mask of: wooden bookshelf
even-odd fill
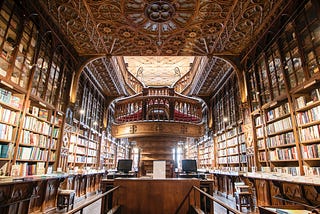
[[[230,71],[229,76],[224,83],[220,88],[221,88],[215,95],[212,100],[215,111],[213,113],[213,118],[215,118],[215,124],[214,128],[216,147],[216,168],[223,170],[233,171],[237,172],[247,170],[247,162],[246,151],[247,153],[245,138],[242,128],[243,123],[242,118],[243,118],[242,111],[239,107],[240,105],[240,100],[239,91],[238,87],[233,87],[238,85],[235,72]]]
[[[16,140],[19,128],[20,119],[22,112],[22,106],[24,99],[24,95],[15,93],[12,89],[0,84],[0,148],[1,146],[0,153],[0,159],[1,157],[0,164],[1,174],[4,175],[10,173],[11,166],[11,162],[14,158],[14,155]]]
[[[10,157],[1,157],[0,167],[2,167],[2,173],[8,175],[12,175],[11,168],[15,170],[14,175],[44,174],[51,168],[56,169],[60,153],[63,123],[69,88],[68,85],[71,81],[73,69],[70,52],[68,52],[60,42],[56,35],[50,31],[45,22],[34,22],[34,20],[25,17],[30,17],[27,11],[22,10],[20,5],[15,2],[7,1],[1,4],[0,21],[1,28],[0,33],[0,89],[5,89],[8,93],[0,103],[0,114],[7,115],[0,120],[0,125],[10,135],[2,137],[11,138],[6,140],[3,138],[0,144],[2,149],[7,150],[6,146],[10,147]],[[47,33],[43,32],[43,29],[48,29]],[[16,121],[9,119],[17,117]]]
[[[205,169],[207,170],[212,169],[214,160],[214,145],[213,141],[211,137],[206,137],[202,138],[201,138],[198,144],[199,150],[198,160],[199,162],[198,164],[200,169]]]
[[[254,128],[254,139],[256,147],[257,157],[257,164],[263,172],[264,170],[295,175],[319,175],[319,156],[318,152],[320,135],[319,134],[320,125],[319,111],[320,101],[319,70],[320,66],[316,59],[320,57],[319,26],[319,18],[317,8],[320,6],[314,1],[308,1],[302,10],[284,26],[284,31],[279,33],[275,40],[271,43],[258,55],[253,57],[249,66],[247,79],[251,112],[251,117]]]

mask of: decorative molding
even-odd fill
[[[185,138],[188,137],[196,137],[194,138],[200,137],[204,135],[204,124],[196,124],[176,122],[164,122],[154,121],[152,122],[135,122],[127,123],[119,125],[113,124],[111,128],[111,133],[113,137],[118,138],[123,138],[144,137],[148,137],[152,136],[157,137],[161,136],[164,137],[168,136]]]

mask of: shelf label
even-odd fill
[[[2,80],[1,79],[1,83],[6,86],[12,89],[13,89],[13,86],[6,82]]]
[[[317,82],[318,81],[314,80],[313,81],[307,84],[303,87],[305,89],[311,86]]]
[[[43,103],[39,101],[39,104],[44,107],[46,107],[46,104]]]

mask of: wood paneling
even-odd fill
[[[140,179],[115,179],[114,186],[120,186],[119,190],[115,191],[113,197],[114,203],[118,202],[119,205],[121,205],[121,213],[129,213],[133,214],[148,213],[158,214],[169,213],[176,213],[178,207],[183,203],[183,205],[179,213],[187,213],[189,206],[187,197],[188,193],[191,189],[193,185],[194,186],[200,187],[200,181],[196,179],[170,179],[162,180]],[[192,192],[190,199],[192,204],[196,204],[199,205],[200,201],[199,195],[198,193],[194,199]]]

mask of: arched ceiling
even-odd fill
[[[80,56],[208,56],[223,57],[227,56],[238,57],[247,52],[269,28],[272,23],[290,1],[282,0],[206,0],[202,1],[196,0],[48,0],[50,1],[39,1],[43,9],[51,18]],[[195,82],[200,88],[196,91],[208,95],[213,87],[212,82],[216,82],[220,72],[224,72],[226,66],[231,66],[223,60],[219,60],[219,66],[211,66],[210,75],[200,83]],[[101,66],[96,68],[97,73],[109,72],[105,67]],[[101,74],[98,80],[102,82],[110,81],[106,75]],[[109,91],[109,94],[122,94],[117,87],[113,87],[115,91]],[[98,65],[103,65],[100,57]],[[90,63],[91,68],[96,63]]]

